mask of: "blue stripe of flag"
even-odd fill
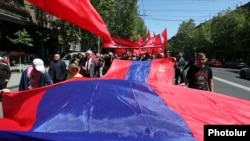
[[[125,78],[127,80],[133,80],[145,82],[149,79],[148,78],[150,72],[150,68],[152,61],[142,61],[144,62],[136,61],[132,61],[132,63],[127,74]]]
[[[164,101],[148,84],[137,81],[121,80],[90,80],[86,81],[82,80],[78,80],[65,83],[49,89],[45,92],[39,104],[36,121],[33,127],[30,131],[26,132],[0,131],[0,140],[41,140],[70,141],[75,140],[118,141],[178,141],[182,140],[189,141],[194,141],[196,140],[185,122],[180,115],[166,105]]]

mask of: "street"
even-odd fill
[[[214,82],[214,86],[215,92],[239,98],[244,99],[250,100],[250,80],[248,79],[241,79],[239,76],[239,69],[222,68],[218,68],[212,67],[214,79],[213,77]]]

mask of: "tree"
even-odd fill
[[[33,40],[25,29],[21,30],[19,30],[13,34],[18,37],[15,39],[11,39],[10,37],[6,37],[14,44],[20,44],[28,46],[33,46],[32,41],[33,43]]]
[[[14,39],[13,39],[9,37],[6,37],[14,44],[20,44],[20,54],[19,52],[20,60],[19,58],[20,66],[20,72],[22,71],[21,68],[21,57],[22,45],[28,46],[32,47],[30,46],[33,46],[33,40],[25,29],[21,30],[19,30],[13,34],[18,37]]]
[[[193,50],[196,52],[204,52],[208,55],[209,52],[213,42],[211,38],[211,26],[210,22],[206,22],[205,24],[202,24],[197,27],[195,31],[194,38],[195,41],[193,46],[194,46],[195,49]]]
[[[182,23],[179,28],[175,38],[175,44],[173,44],[173,47],[177,49],[175,50],[178,50],[178,53],[182,53],[183,54],[187,53],[187,51],[191,51],[195,50],[195,45],[194,47],[195,41],[194,39],[195,35],[195,24],[193,19],[191,19],[187,22],[182,22]]]

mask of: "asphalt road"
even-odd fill
[[[241,79],[239,76],[239,69],[221,68],[212,68],[213,72],[214,80],[214,84],[215,92],[216,92],[227,95],[243,99],[250,100],[250,79]]]

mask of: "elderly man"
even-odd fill
[[[56,83],[66,80],[68,72],[67,71],[65,62],[61,60],[60,56],[61,55],[57,53],[55,54],[54,55],[53,61],[50,62],[50,64],[48,72],[53,81],[53,83]]]
[[[92,56],[94,55],[92,51],[90,50],[89,49],[86,53],[87,59],[84,67],[82,67],[84,71],[84,74],[82,74],[86,77],[94,78],[95,77],[95,73],[96,65],[97,64],[96,59],[95,60]]]

